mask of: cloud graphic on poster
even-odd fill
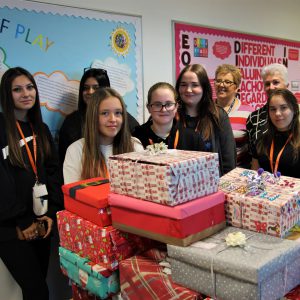
[[[47,74],[40,72],[35,73],[34,76],[38,87],[40,98],[41,105],[46,106],[48,110],[60,112],[64,115],[70,114],[72,112],[77,109],[77,105],[79,85],[79,81],[75,80],[68,80],[67,76],[63,72],[59,71],[55,71],[48,76]]]
[[[0,47],[0,80],[2,76],[5,72],[5,71],[9,69],[9,67],[5,62],[6,58],[6,54],[4,49]]]
[[[101,68],[106,69],[110,80],[111,86],[111,87],[115,89],[123,96],[127,93],[132,91],[134,88],[134,83],[132,79],[130,78],[131,72],[131,71],[130,67],[126,64],[119,64],[118,61],[113,58],[109,57],[103,63],[101,60],[97,60],[97,59],[93,61],[92,66],[94,68]]]

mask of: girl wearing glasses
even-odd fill
[[[87,103],[89,103],[92,98],[92,95],[100,88],[106,87],[110,87],[110,81],[106,70],[103,69],[93,68],[86,69],[81,79],[79,89],[78,109],[66,117],[64,121],[60,130],[59,137],[59,154],[61,162],[63,163],[65,156],[67,148],[74,142],[78,140],[83,137],[83,131],[85,116],[87,108]],[[131,133],[135,127],[139,125],[135,118],[128,113],[127,112],[129,126]]]
[[[1,193],[0,202],[0,257],[22,290],[23,299],[49,299],[46,280],[50,251],[50,234],[55,216],[55,212],[63,208],[63,201],[61,189],[62,179],[59,164],[51,134],[47,126],[43,123],[40,108],[39,96],[36,83],[32,75],[25,69],[18,67],[6,70],[1,80],[0,91],[1,106],[3,113],[0,114],[0,144],[1,148],[0,163],[0,187]],[[42,210],[37,210],[36,204],[41,204]]]
[[[107,162],[109,155],[118,154],[135,151],[143,151],[143,147],[139,140],[131,137],[128,127],[128,121],[125,104],[121,96],[114,90],[110,88],[103,88],[98,90],[92,95],[91,100],[87,108],[84,134],[84,138],[80,139],[69,146],[67,150],[65,160],[63,166],[64,183],[69,183],[96,177],[101,177],[108,178]]]
[[[229,117],[235,140],[236,144],[237,154],[237,165],[243,167],[249,168],[251,159],[248,153],[248,141],[246,129],[246,120],[249,115],[253,110],[253,108],[247,105],[242,105],[241,101],[236,97],[238,92],[241,81],[242,75],[240,69],[233,65],[227,64],[222,65],[218,66],[215,72],[215,89],[217,98],[216,103],[224,109],[227,113]]]
[[[156,143],[164,142],[168,147],[170,149],[183,149],[187,150],[193,148],[197,138],[192,132],[179,127],[176,121],[176,116],[178,107],[177,98],[177,94],[173,86],[165,82],[158,82],[151,87],[148,92],[147,103],[147,108],[151,116],[146,123],[136,128],[133,134],[136,137],[140,140],[145,148],[149,145]]]
[[[268,134],[262,135],[257,144],[256,150],[253,154],[252,163],[252,169],[256,170],[261,167],[265,170],[275,174],[279,171],[283,175],[298,178],[300,178],[300,132],[299,107],[296,98],[293,93],[286,89],[276,89],[271,92],[266,105],[267,111],[268,112],[267,125]]]
[[[207,73],[203,66],[198,64],[186,66],[181,72],[176,83],[176,90],[179,95],[180,107],[178,110],[179,116],[179,120],[185,128],[190,128],[204,140],[205,146],[205,151],[212,152],[217,152],[219,155],[220,169],[220,174],[223,175],[236,167],[236,152],[234,139],[228,116],[224,110],[216,105],[212,98],[212,90]]]

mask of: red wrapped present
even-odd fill
[[[104,266],[110,270],[114,270],[118,268],[119,261],[125,259],[146,249],[154,245],[150,241],[124,232],[121,232],[111,226],[101,227],[86,220],[68,211],[64,210],[57,213],[58,225],[61,246],[83,257],[86,257],[94,262]]]
[[[292,290],[287,294],[285,296],[283,299],[286,300],[300,300],[300,285],[297,286],[297,287]]]
[[[119,267],[120,275],[121,295],[124,300],[155,299],[163,300],[198,299],[202,299],[200,294],[172,282],[171,277],[163,272],[164,267],[160,266],[159,263],[165,256],[165,254],[159,253],[154,254],[152,250],[149,256],[149,252],[142,256],[134,256],[121,262]]]
[[[109,193],[110,187],[108,179],[98,178],[89,179],[61,186],[64,194],[64,201],[65,209],[78,215],[100,226],[106,226],[111,225],[111,216],[107,198]]]
[[[92,294],[85,290],[84,290],[78,286],[76,284],[72,283],[72,296],[73,296],[72,300],[100,300],[100,298]]]
[[[219,192],[173,207],[163,205],[134,198],[128,196],[111,193],[109,196],[109,202],[111,206],[113,222],[113,226],[118,229],[170,244],[185,246],[213,234],[225,227],[226,221],[225,222],[224,196],[224,192]]]

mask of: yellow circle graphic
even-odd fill
[[[124,28],[118,28],[112,32],[111,38],[111,42],[112,48],[115,52],[116,54],[125,56],[128,54],[131,42],[129,34]]]

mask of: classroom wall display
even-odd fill
[[[289,81],[289,89],[293,91],[300,104],[300,42],[242,33],[238,32],[182,23],[174,21],[172,22],[173,32],[173,40],[175,44],[174,50],[175,70],[176,79],[181,71],[186,65],[197,63],[205,66],[213,88],[213,83],[215,71],[218,66],[225,63],[238,66],[242,72],[243,78],[238,96],[244,105],[250,105],[254,109],[261,107],[267,101],[260,73],[262,68],[266,65],[274,63],[278,63],[286,65],[288,69]]]
[[[38,3],[33,1],[7,0],[1,0],[0,5],[0,76],[10,67],[20,66],[30,71],[34,76],[38,86],[41,101],[43,117],[55,137],[66,115],[76,110],[80,79],[86,67],[97,67],[106,69],[110,78],[111,84],[123,97],[126,103],[128,111],[142,123],[143,119],[142,49],[141,40],[141,17],[116,14],[76,8]]]

